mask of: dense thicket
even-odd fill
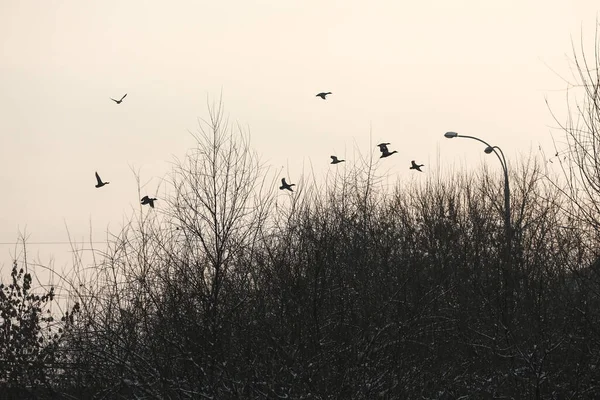
[[[594,243],[585,227],[568,220],[566,197],[546,180],[534,160],[512,171],[512,252],[507,260],[503,221],[502,179],[489,171],[434,177],[423,175],[421,183],[400,183],[394,191],[385,190],[377,174],[376,162],[357,163],[333,170],[322,187],[299,183],[296,193],[273,192],[271,183],[242,131],[230,127],[218,106],[197,136],[198,147],[173,169],[171,199],[162,199],[163,208],[145,209],[112,242],[109,250],[85,284],[73,284],[73,296],[81,307],[72,327],[57,346],[64,368],[51,370],[56,379],[71,383],[59,391],[80,397],[127,398],[352,398],[356,399],[391,398],[438,399],[479,398],[595,398],[600,392],[597,369],[600,353],[599,309],[600,269],[594,263]]]

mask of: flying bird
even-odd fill
[[[282,178],[281,183],[282,181],[282,187],[281,185],[279,189],[282,190],[286,189],[293,192],[292,187],[293,186],[295,186],[295,184],[290,184],[286,183],[286,182],[285,178]]]
[[[412,160],[411,163],[411,167],[408,169],[414,169],[418,171],[423,172],[421,169],[422,166],[424,166],[424,164],[416,164],[414,160]]]
[[[390,156],[395,153],[397,153],[396,149],[392,152],[389,151],[387,147],[390,143],[382,143],[377,145],[379,148],[382,154],[380,158],[382,158]]]
[[[95,171],[95,176],[97,180],[97,184],[94,186],[97,188],[103,187],[105,185],[111,183],[109,182],[103,182],[100,177],[98,173],[96,172]]]
[[[339,160],[336,156],[332,155],[330,156],[332,160],[331,164],[337,164],[343,162],[345,162],[345,160]]]
[[[154,201],[158,200],[156,199],[158,198],[150,198],[146,195],[141,199],[141,203],[142,205],[146,205],[149,204],[151,208],[154,208]]]
[[[123,100],[127,95],[127,94],[128,93],[124,94],[120,100],[118,100],[111,98],[111,101],[112,99],[115,103],[116,101],[116,104],[121,104]]]
[[[320,97],[324,100],[326,100],[326,96],[332,94],[331,92],[321,92],[316,95],[316,97]]]
[[[388,150],[387,149],[387,145],[391,144],[389,143],[381,143],[377,145],[380,149],[380,151]]]

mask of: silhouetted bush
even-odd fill
[[[91,279],[74,293],[81,309],[60,349],[69,362],[70,387],[61,392],[108,398],[356,398],[458,399],[462,398],[594,398],[600,391],[595,373],[599,350],[598,266],[592,265],[595,245],[584,225],[567,222],[569,199],[545,178],[540,166],[532,159],[511,170],[512,202],[512,252],[507,260],[503,214],[503,179],[484,168],[477,174],[423,175],[421,182],[398,183],[394,190],[385,189],[372,159],[359,160],[329,175],[321,188],[298,181],[295,193],[272,191],[277,185],[250,149],[247,133],[231,128],[218,105],[196,138],[198,146],[173,168],[171,198],[161,199],[162,208],[144,209],[114,239]]]
[[[41,295],[32,289],[32,274],[19,267],[16,259],[13,263],[9,282],[0,282],[0,386],[7,388],[21,388],[21,397],[38,388],[60,387],[62,370],[61,364],[63,360],[60,347],[62,339],[74,322],[73,315],[79,311],[78,305],[74,306],[71,312],[67,311],[60,321],[56,321],[50,310],[50,305],[55,299],[54,286]]]

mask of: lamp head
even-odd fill
[[[458,136],[458,133],[454,132],[447,132],[443,135],[447,138],[453,138]]]
[[[489,146],[485,148],[484,152],[487,154],[489,154],[493,152],[494,151],[493,147]]]

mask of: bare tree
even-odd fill
[[[571,211],[571,218],[583,222],[593,228],[595,232],[600,232],[600,24],[597,24],[592,55],[584,48],[584,41],[582,36],[580,47],[572,46],[573,58],[573,81],[568,81],[567,102],[567,116],[566,121],[562,121],[553,113],[555,120],[563,131],[566,142],[566,149],[556,149],[556,157],[564,178],[565,183],[564,192],[571,200],[573,207]]]
[[[241,254],[251,254],[260,236],[261,230],[269,215],[274,182],[270,181],[265,167],[261,163],[256,153],[250,148],[249,135],[238,125],[232,127],[224,112],[221,101],[209,107],[209,119],[200,121],[199,133],[194,134],[197,145],[182,162],[177,162],[172,177],[174,195],[170,201],[168,214],[178,229],[182,247],[190,258],[196,257],[198,269],[192,272],[198,277],[205,300],[206,310],[213,328],[219,327],[221,314],[221,300],[226,281],[235,277],[237,284],[250,285],[251,274],[236,261]]]

